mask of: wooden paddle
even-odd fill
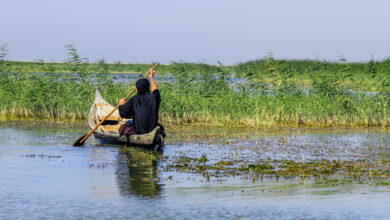
[[[74,146],[81,146],[83,145],[85,140],[103,123],[114,111],[118,109],[120,105],[118,104],[115,108],[100,121],[89,133],[83,136],[76,141],[73,145]],[[149,73],[153,71],[159,64],[155,64],[153,68],[149,70],[148,74],[143,78],[147,78],[149,75]],[[136,89],[135,86],[131,91],[126,97],[125,99],[127,100],[132,94]]]

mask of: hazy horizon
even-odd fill
[[[215,63],[219,61],[227,65],[259,59],[272,52],[277,59],[322,59],[330,61],[337,61],[340,54],[344,55],[348,61],[361,62],[368,61],[372,55],[376,61],[390,56],[390,47],[387,42],[390,37],[390,31],[387,26],[390,16],[387,12],[390,2],[383,0],[366,1],[362,0],[328,1],[315,1],[303,0],[290,2],[279,0],[272,1],[254,0],[235,1],[231,0],[164,1],[148,0],[142,2],[119,0],[115,1],[89,0],[78,1],[74,0],[61,1],[38,0],[34,1],[22,0],[16,1],[4,0],[0,15],[0,44],[5,43],[9,46],[8,60],[33,61],[40,59],[47,61],[63,62],[66,58],[65,45],[71,44],[77,48],[81,57],[89,58],[90,63],[102,57],[108,62],[137,63],[150,63],[154,62],[167,63],[174,61]]]

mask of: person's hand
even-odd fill
[[[155,74],[155,71],[154,70],[150,70],[148,76],[150,77],[148,78],[153,78]]]
[[[119,100],[119,105],[124,105],[126,103],[126,99],[124,98],[123,98]]]

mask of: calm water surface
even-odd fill
[[[115,146],[98,146],[92,137],[84,147],[77,148],[70,145],[89,129],[70,124],[45,125],[16,123],[2,123],[0,127],[0,219],[165,219],[291,219],[390,219],[390,186],[383,187],[353,184],[340,186],[317,185],[312,183],[300,184],[293,181],[277,182],[249,182],[238,177],[207,181],[200,175],[159,170],[166,162],[160,160],[156,164],[128,166],[125,158]],[[298,158],[304,155],[313,158],[353,158],[365,155],[373,156],[378,155],[379,150],[388,152],[390,135],[380,131],[330,131],[322,132],[266,135],[257,137],[246,134],[248,138],[233,138],[217,143],[209,140],[197,141],[173,141],[167,145],[163,154],[169,158],[181,155],[196,156],[206,152],[211,161],[233,157],[251,160],[258,157],[271,158]]]

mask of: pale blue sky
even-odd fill
[[[390,1],[386,0],[225,0],[143,0],[136,1],[119,0],[0,0],[0,43],[8,43],[11,60],[30,60],[43,59],[49,61],[65,61],[65,44],[73,44],[83,57],[88,57],[92,63],[98,58],[104,58],[110,62],[150,63],[156,61],[163,63],[174,61],[199,62],[232,64],[264,57],[270,51],[277,58],[299,59],[303,58],[337,60],[339,53],[344,54],[349,61],[367,61],[373,53],[375,59],[382,59],[390,55]]]

